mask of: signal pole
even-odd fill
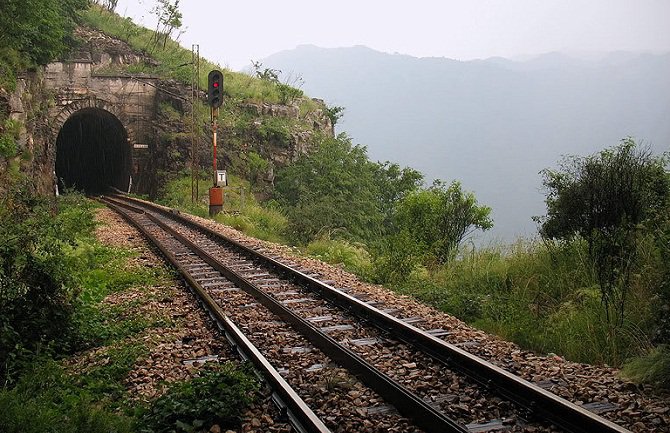
[[[223,74],[217,70],[212,70],[208,75],[208,104],[211,108],[212,141],[213,159],[213,185],[209,191],[209,215],[214,216],[223,210],[223,191],[222,186],[226,185],[226,176],[224,170],[221,171],[217,170],[217,127],[219,107],[222,103]]]
[[[200,65],[199,44],[192,44],[192,63],[191,90],[191,177],[192,175],[191,183],[192,191],[191,198],[193,204],[199,201],[199,147],[198,142],[199,138],[198,131],[196,127],[196,102],[199,98],[199,89]]]

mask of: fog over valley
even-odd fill
[[[670,149],[670,55],[626,52],[573,56],[553,52],[520,61],[497,58],[483,60],[459,61],[443,58],[419,58],[406,55],[382,53],[363,46],[344,48],[322,48],[304,44],[295,49],[280,52],[262,60],[263,66],[280,70],[284,79],[302,78],[304,91],[311,96],[325,99],[328,104],[345,107],[344,116],[337,125],[337,131],[349,134],[355,142],[367,146],[370,158],[382,161],[389,160],[421,170],[427,179],[460,180],[466,190],[474,191],[479,202],[493,207],[494,229],[479,241],[495,238],[509,242],[519,235],[532,236],[537,232],[531,217],[545,212],[540,170],[556,166],[562,155],[587,155],[616,144],[628,135],[649,144],[657,154]]]

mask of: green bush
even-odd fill
[[[623,369],[623,375],[628,378],[636,382],[649,383],[658,388],[670,389],[670,348],[666,345],[661,345],[645,355],[634,359],[627,363]]]
[[[402,285],[407,281],[420,264],[422,256],[419,246],[415,243],[405,231],[387,237],[375,248],[373,261],[371,278],[374,282],[393,286]]]
[[[609,325],[601,303],[601,297],[596,277],[588,256],[588,248],[586,242],[544,242],[520,241],[508,247],[492,246],[476,249],[465,249],[451,262],[427,272],[410,259],[416,254],[403,248],[406,244],[400,243],[394,250],[375,257],[373,280],[387,282],[401,292],[413,295],[420,300],[452,314],[480,328],[517,343],[525,348],[544,353],[555,352],[575,361],[616,365],[646,350],[656,325],[651,319],[656,297],[652,295],[662,283],[663,275],[651,251],[640,255],[650,258],[635,271],[625,319],[620,328],[612,329]],[[640,248],[654,248],[650,242]]]
[[[18,148],[17,143],[21,126],[21,123],[14,120],[8,119],[4,121],[4,126],[0,130],[0,156],[7,158],[16,156]]]
[[[0,423],[3,433],[40,433],[44,432],[63,433],[89,432],[94,433],[122,433],[134,431],[131,420],[124,416],[110,412],[100,407],[96,397],[79,387],[63,370],[56,362],[42,357],[30,365],[26,373],[13,389],[0,388]]]
[[[262,123],[258,129],[259,138],[264,141],[285,148],[289,147],[292,138],[287,124],[285,120],[281,118],[271,117],[263,119]]]
[[[140,420],[144,427],[143,431],[159,433],[178,432],[191,432],[206,429],[217,423],[222,429],[239,427],[244,411],[254,400],[254,392],[258,389],[258,385],[249,368],[236,368],[231,362],[215,367],[211,367],[200,372],[198,377],[186,382],[176,383],[169,388],[168,392],[153,402],[147,411]]]
[[[286,217],[280,211],[270,208],[261,206],[253,202],[247,204],[241,209],[239,214],[235,213],[220,213],[214,219],[219,222],[230,226],[250,236],[260,239],[275,242],[285,242],[284,233],[286,232],[288,224]]]
[[[308,255],[315,258],[331,264],[343,266],[347,270],[361,275],[365,275],[370,272],[371,264],[371,257],[364,245],[351,243],[345,240],[330,239],[329,237],[324,237],[311,242],[306,246],[305,251]]]
[[[48,350],[67,351],[73,343],[71,338],[75,333],[72,317],[79,289],[77,283],[76,270],[85,267],[88,256],[71,254],[82,237],[91,236],[94,228],[90,202],[77,195],[68,196],[61,201],[61,212],[54,216],[47,202],[33,198],[27,188],[21,187],[2,199],[0,210],[0,237],[3,241],[0,246],[0,380],[12,382],[18,370],[35,355]]]

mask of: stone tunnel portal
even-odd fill
[[[110,186],[126,192],[129,188],[132,162],[131,148],[125,128],[116,116],[105,110],[97,108],[86,108],[73,113],[63,125],[57,136],[56,145],[56,174],[58,181],[59,191],[63,192],[67,188],[72,188],[90,194],[102,193],[108,191]]]

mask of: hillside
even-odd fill
[[[367,146],[372,159],[389,160],[418,169],[429,178],[460,179],[466,189],[473,190],[480,201],[492,207],[495,224],[491,234],[509,241],[519,234],[531,235],[536,228],[530,217],[544,212],[540,170],[552,166],[565,154],[587,154],[611,145],[628,136],[650,143],[657,153],[668,150],[670,139],[670,55],[612,53],[593,60],[575,59],[555,52],[525,61],[515,61],[499,58],[463,62],[442,58],[417,58],[405,55],[381,53],[362,46],[347,48],[327,49],[307,45],[273,55],[263,60],[265,66],[302,76],[305,91],[347,109],[337,129],[349,133],[356,142]]]

